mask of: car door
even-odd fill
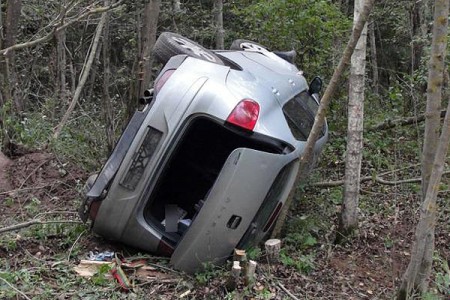
[[[175,268],[191,273],[201,269],[203,263],[208,262],[218,263],[225,260],[232,252],[248,228],[251,222],[261,205],[273,182],[280,170],[291,161],[295,159],[295,154],[274,154],[246,148],[238,148],[231,153],[223,167],[205,202],[190,226],[178,244],[172,256],[171,261]]]

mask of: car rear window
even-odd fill
[[[311,131],[318,108],[318,103],[313,99],[306,90],[297,95],[292,99],[287,102],[283,107],[283,111],[287,122],[290,129],[293,135],[297,140],[306,141]],[[324,130],[322,130],[321,137],[324,133]]]
[[[134,190],[139,182],[143,174],[145,169],[154,153],[163,133],[151,127],[148,127],[148,130],[144,139],[139,149],[135,155],[127,173],[120,183],[124,187],[130,190]]]

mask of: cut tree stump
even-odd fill
[[[257,264],[255,261],[251,260],[249,260],[247,266],[245,274],[245,284],[246,286],[253,285],[253,284],[255,281],[255,273]]]
[[[277,239],[270,239],[265,242],[265,246],[267,257],[269,261],[269,263],[275,263],[279,262],[279,259],[281,247],[281,240]]]

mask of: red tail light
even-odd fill
[[[254,128],[258,119],[260,108],[259,104],[255,101],[250,99],[245,99],[240,101],[228,117],[226,122],[228,122],[241,127],[252,131]]]
[[[170,77],[176,70],[174,69],[170,69],[166,71],[165,72],[158,80],[155,84],[155,93],[158,93]]]

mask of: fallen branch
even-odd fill
[[[381,176],[387,175],[385,174],[380,174],[382,175],[370,176],[361,177],[360,182],[372,181],[385,185],[391,185],[391,186],[408,183],[419,183],[423,180],[420,178],[413,178],[394,181],[384,180]],[[338,180],[336,181],[328,181],[312,183],[311,186],[318,187],[335,187],[340,186],[344,184],[344,180]],[[450,170],[443,172],[443,175],[450,174]]]
[[[367,129],[367,131],[371,131],[382,130],[390,129],[398,126],[402,126],[415,124],[421,122],[425,121],[425,115],[423,114],[417,117],[410,117],[391,120],[393,119],[387,119],[383,122],[376,125]],[[444,119],[446,112],[446,110],[441,110],[440,117]]]
[[[278,281],[278,286],[290,297],[295,300],[299,300],[299,298],[298,298],[294,295],[283,285],[279,282]]]
[[[30,300],[32,299],[30,298],[24,293],[18,289],[13,285],[10,283],[5,279],[1,277],[0,276],[0,280],[2,280],[4,282],[11,288],[25,298],[25,299]]]
[[[0,234],[6,232],[13,231],[28,227],[35,225],[57,224],[83,224],[81,221],[65,220],[42,221],[38,219],[34,219],[29,221],[9,226],[1,228],[0,229]]]
[[[18,44],[13,45],[4,49],[0,50],[0,55],[6,55],[10,51],[33,47],[39,44],[50,41],[55,35],[69,26],[91,15],[96,14],[103,13],[118,7],[122,2],[124,0],[121,0],[116,3],[110,5],[106,7],[101,7],[89,10],[80,15],[76,18],[71,20],[66,23],[64,23],[59,26],[55,28],[51,32],[44,36],[35,40]],[[64,19],[64,15],[59,18]]]

